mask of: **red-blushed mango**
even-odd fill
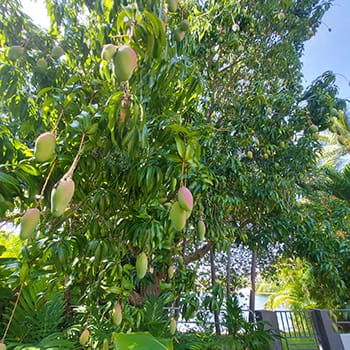
[[[193,208],[193,198],[192,194],[188,188],[184,186],[181,186],[178,192],[178,200],[180,207],[186,211],[191,212]]]
[[[198,227],[197,225],[199,239],[202,240],[204,239],[206,231],[206,226],[203,220],[199,220],[198,223]]]
[[[182,20],[178,25],[178,28],[182,31],[187,32],[189,29],[190,24],[188,19],[186,19]]]
[[[40,211],[36,208],[29,208],[21,218],[20,221],[20,238],[23,240],[30,238],[33,234],[36,228],[40,221]]]
[[[115,325],[118,326],[121,324],[122,320],[122,309],[120,304],[118,302],[113,309],[112,314],[112,318]]]
[[[113,57],[114,73],[120,81],[126,81],[130,79],[135,68],[137,64],[137,54],[132,48],[127,45],[122,45],[124,46],[119,47],[117,51]]]
[[[90,333],[88,329],[84,329],[80,336],[79,341],[80,345],[85,346],[88,342],[90,337]]]
[[[15,46],[11,46],[8,50],[8,58],[13,61],[15,61],[22,56],[23,56],[24,52],[24,47],[17,45],[13,45]]]
[[[107,339],[105,338],[104,338],[101,350],[109,350],[109,344]]]
[[[101,59],[108,61],[110,61],[113,57],[116,52],[117,52],[118,48],[116,45],[111,44],[107,44],[103,46],[101,54]]]
[[[171,279],[174,277],[174,270],[175,272],[174,266],[172,263],[168,268],[168,278]]]
[[[167,0],[168,7],[169,11],[174,12],[176,11],[178,6],[177,1],[178,0]]]
[[[74,181],[70,178],[62,178],[59,182],[52,190],[51,195],[51,211],[54,216],[58,217],[62,215],[68,206],[72,198],[74,193],[75,187]]]
[[[177,326],[177,323],[175,319],[173,317],[170,322],[170,334],[173,335],[175,334]]]
[[[56,46],[52,48],[51,53],[51,57],[55,59],[59,59],[60,57],[64,55],[64,51],[62,47],[60,46]]]
[[[138,279],[140,279],[144,278],[148,268],[148,260],[147,255],[143,252],[142,252],[137,256],[136,263],[136,271]]]
[[[38,136],[38,137],[35,142],[34,154],[35,158],[38,162],[44,162],[48,161],[52,159],[55,153],[56,143],[56,138],[53,133],[49,132],[47,132]]]
[[[180,231],[185,227],[187,218],[187,212],[180,206],[179,202],[175,202],[172,206],[169,215],[170,220],[172,225],[176,230]]]
[[[0,350],[6,350],[7,348],[5,344],[1,342],[0,343]]]
[[[174,37],[177,42],[181,42],[184,39],[185,35],[185,31],[183,31],[179,28],[176,28],[174,32]]]

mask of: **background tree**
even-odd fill
[[[195,294],[196,270],[185,268],[212,250],[220,254],[233,244],[241,244],[255,251],[269,252],[269,247],[292,240],[291,229],[300,218],[297,199],[303,190],[300,185],[314,169],[316,162],[315,153],[319,148],[316,129],[323,129],[331,110],[338,105],[332,94],[325,105],[322,99],[329,85],[319,86],[311,101],[301,84],[301,56],[304,42],[314,34],[331,1],[270,1],[266,4],[249,1],[187,1],[172,9],[168,2],[136,1],[91,2],[79,0],[46,2],[51,25],[47,32],[36,26],[22,13],[18,1],[4,1],[0,7],[2,26],[0,40],[2,46],[0,76],[2,145],[0,203],[2,220],[16,223],[28,208],[39,208],[42,220],[33,236],[23,242],[21,259],[31,267],[27,278],[48,278],[64,292],[66,306],[81,305],[85,311],[79,321],[82,326],[109,316],[116,302],[122,307],[124,318],[118,330],[135,329],[143,316],[139,308],[148,294],[166,294],[166,304],[186,297],[184,305],[198,306]],[[101,59],[101,52],[105,44],[128,45],[136,52],[137,66],[130,78],[120,81],[115,55],[111,61]],[[194,198],[194,207],[184,229],[175,230],[169,219],[169,212],[177,198],[177,190],[183,185],[190,189]],[[58,181],[71,177],[75,184],[74,196],[68,209],[58,218],[51,212],[50,196]],[[48,162],[37,163],[33,151],[36,138],[49,130],[56,138],[56,156]],[[135,269],[137,258],[143,252],[149,257],[146,277],[141,279]],[[204,220],[206,227],[205,240],[196,230],[199,220]],[[168,268],[176,265],[175,278],[167,276]],[[18,280],[13,280],[11,287],[18,288]]]

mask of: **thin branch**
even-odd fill
[[[193,253],[186,256],[184,256],[184,263],[187,264],[188,264],[195,261],[200,259],[201,258],[209,252],[213,245],[211,241],[209,241],[206,245],[201,248],[197,250]]]
[[[18,305],[21,293],[23,289],[23,281],[20,286],[14,306],[12,310],[11,315],[5,329],[4,334],[1,340],[2,343],[4,343],[11,323],[14,316],[15,311]]]

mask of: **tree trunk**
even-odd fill
[[[229,246],[227,254],[227,258],[226,273],[226,294],[227,300],[231,295],[231,246]]]
[[[249,316],[249,320],[252,321],[254,320],[255,304],[256,281],[256,266],[257,254],[256,250],[253,250],[252,253],[251,263],[250,282],[251,286],[250,289],[249,308],[250,311]]]
[[[210,251],[210,256],[211,274],[211,280],[212,286],[214,286],[216,281],[216,273],[214,257],[214,249],[213,247]],[[220,325],[219,312],[215,310],[214,312],[215,330],[217,335],[219,335],[221,334]]]

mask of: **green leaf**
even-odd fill
[[[186,150],[186,148],[185,143],[181,140],[179,136],[175,136],[175,139],[178,152],[180,157],[183,159],[185,158]]]
[[[146,333],[130,333],[126,334],[122,333],[113,333],[112,336],[115,350],[169,350],[166,346],[161,343],[149,333],[145,332]]]
[[[0,172],[0,182],[10,185],[14,187],[18,187],[19,185],[19,183],[17,179],[10,175],[6,173],[2,172]]]

